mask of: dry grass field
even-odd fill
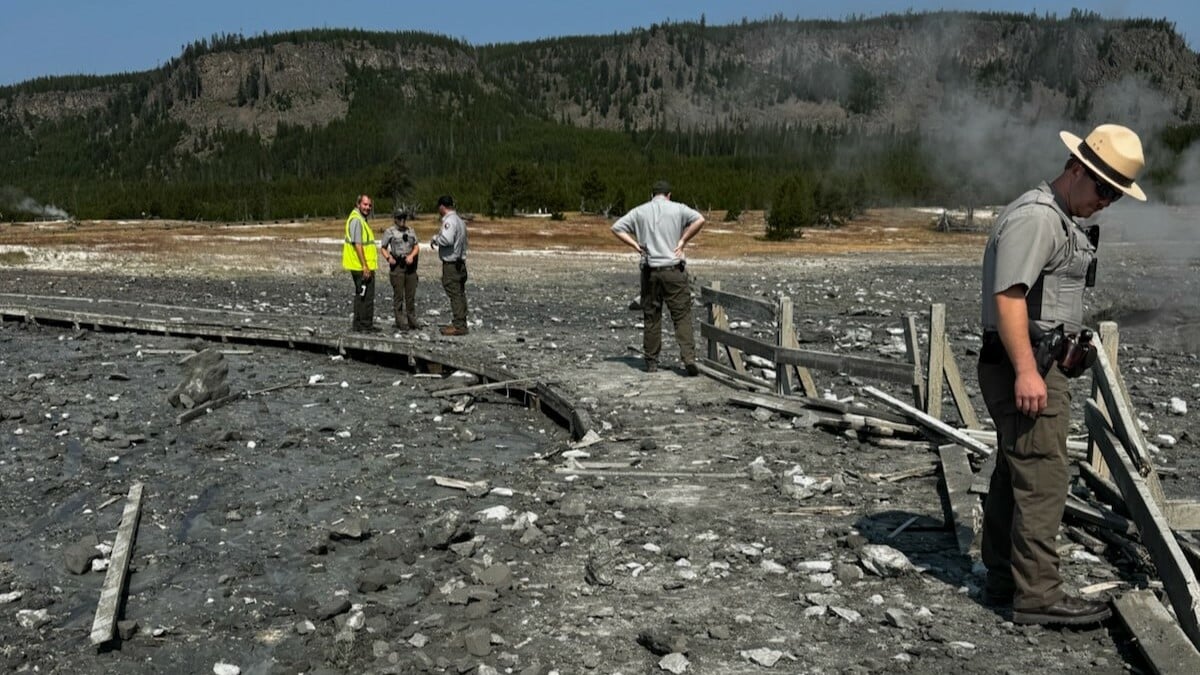
[[[342,226],[340,219],[300,222],[249,223],[205,223],[174,221],[101,221],[0,224],[0,265],[46,268],[89,266],[108,268],[120,258],[127,265],[210,268],[231,272],[322,269],[335,262]],[[932,253],[976,257],[984,239],[982,234],[944,233],[934,230],[932,214],[914,209],[877,209],[838,229],[807,229],[799,239],[783,242],[766,241],[764,212],[745,212],[737,222],[721,222],[722,212],[711,213],[704,231],[688,248],[689,257],[699,259],[728,259],[781,256],[828,256],[880,253]],[[489,253],[540,251],[568,253],[623,254],[629,250],[609,232],[610,221],[600,216],[569,213],[564,221],[536,218],[490,219],[479,215],[470,221],[471,251]],[[429,240],[439,224],[433,215],[423,215],[412,223],[423,241]],[[378,236],[389,222],[385,217],[373,219]]]

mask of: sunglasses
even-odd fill
[[[1084,165],[1087,174],[1094,183],[1097,196],[1102,200],[1112,203],[1120,199],[1124,192],[1122,192],[1097,175],[1094,171]]]

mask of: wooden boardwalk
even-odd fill
[[[568,355],[557,354],[557,362],[532,364],[532,372],[523,372],[503,363],[487,332],[473,333],[466,338],[421,339],[414,333],[355,333],[344,330],[344,317],[264,313],[100,298],[15,294],[0,294],[0,320],[29,322],[102,332],[125,331],[234,343],[340,353],[350,358],[370,355],[377,360],[381,355],[391,365],[416,372],[447,373],[457,370],[473,373],[485,382],[523,381],[505,389],[510,396],[517,396],[538,407],[580,439],[593,427],[592,414],[628,408],[645,411],[644,433],[669,422],[685,404],[691,406],[723,403],[730,390],[719,382],[703,377],[684,377],[681,371],[642,372],[640,357],[619,358],[579,365]]]

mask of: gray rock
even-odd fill
[[[658,667],[663,670],[673,673],[677,675],[686,671],[691,663],[687,659],[683,654],[674,653],[664,656],[658,663]]]
[[[136,620],[121,620],[117,622],[117,630],[119,638],[123,641],[127,641],[131,639],[140,626]]]
[[[835,573],[839,581],[843,583],[850,583],[864,579],[864,572],[859,566],[851,564],[840,563],[835,566]]]
[[[744,657],[753,662],[768,668],[773,667],[783,655],[781,651],[765,648],[758,648],[750,650],[744,650],[739,653]]]
[[[912,629],[917,626],[908,615],[903,611],[897,608],[892,608],[885,611],[885,617],[890,624],[898,628],[905,629]]]
[[[582,517],[586,515],[588,511],[587,503],[583,499],[573,498],[564,501],[560,511],[561,515],[565,517]]]
[[[686,654],[688,650],[687,636],[680,634],[676,634],[654,629],[640,631],[636,639],[637,643],[655,655],[662,656],[674,653]]]
[[[342,539],[361,540],[367,537],[369,531],[366,518],[362,516],[353,516],[345,518],[331,526],[329,535],[331,539]]]
[[[714,625],[716,626],[711,626],[707,629],[707,633],[710,638],[716,640],[727,640],[731,638],[731,633],[728,627],[723,625]]]
[[[101,556],[96,547],[100,542],[95,535],[86,535],[63,551],[65,569],[72,574],[81,575],[91,570],[91,561]]]
[[[480,583],[501,591],[510,589],[513,584],[513,575],[511,570],[507,564],[502,563],[498,563],[486,568],[476,574],[476,578]]]
[[[358,588],[359,592],[366,593],[377,592],[399,582],[402,577],[401,573],[396,570],[382,566],[378,566],[365,571],[358,577]]]
[[[327,620],[350,610],[352,604],[346,597],[335,598],[320,606],[316,611],[317,620]]]
[[[402,560],[407,564],[412,564],[416,559],[416,554],[412,549],[411,544],[395,534],[385,534],[378,537],[372,554],[376,559],[388,561],[393,560]]]
[[[183,380],[167,395],[168,402],[175,407],[194,407],[207,401],[229,395],[230,388],[226,381],[228,373],[228,364],[220,352],[210,348],[198,352],[180,360],[179,364],[183,370]]]
[[[422,545],[428,548],[444,550],[452,543],[463,541],[471,538],[473,534],[464,524],[462,514],[456,510],[451,510],[441,515],[423,522],[419,527],[419,534]]]
[[[465,633],[463,637],[466,649],[471,655],[478,657],[483,657],[488,656],[491,652],[491,633],[485,628],[476,628]]]
[[[48,610],[44,609],[21,609],[16,614],[18,625],[24,628],[36,630],[50,621]]]

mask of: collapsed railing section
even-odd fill
[[[700,363],[709,373],[744,386],[787,396],[799,392],[813,399],[819,395],[811,370],[840,373],[910,386],[916,407],[940,418],[942,404],[943,380],[947,382],[960,417],[968,428],[979,428],[979,423],[949,347],[945,332],[945,306],[938,304],[931,308],[930,333],[928,360],[930,374],[927,381],[923,373],[915,318],[909,314],[902,325],[907,351],[905,361],[894,361],[800,348],[795,329],[793,304],[791,298],[781,297],[774,301],[723,291],[718,281],[701,288],[700,298],[705,307],[707,320],[701,322],[701,337],[706,341],[706,352]],[[730,315],[752,320],[775,329],[770,342],[731,331]],[[774,374],[773,381],[757,377],[746,366],[747,356],[763,359]]]
[[[996,432],[983,429],[970,401],[945,332],[945,305],[931,305],[926,359],[928,375],[923,372],[915,316],[904,317],[906,361],[889,361],[798,348],[791,299],[770,300],[731,293],[714,283],[701,289],[700,297],[707,310],[707,321],[701,323],[701,336],[706,342],[706,357],[700,363],[707,374],[734,386],[763,392],[755,396],[731,395],[733,404],[767,408],[797,417],[843,412],[841,421],[861,432],[907,433],[919,427],[939,454],[947,521],[952,524],[962,553],[977,551],[981,510],[980,495],[985,495],[995,459]],[[1068,441],[1068,456],[1078,458],[1079,478],[1095,495],[1095,502],[1070,495],[1065,516],[1095,529],[1097,537],[1072,526],[1067,529],[1069,536],[1103,546],[1110,544],[1136,557],[1142,545],[1156,569],[1172,614],[1149,591],[1130,591],[1113,603],[1157,672],[1200,672],[1200,588],[1193,565],[1200,565],[1200,539],[1187,530],[1200,529],[1200,503],[1190,500],[1166,499],[1142,429],[1116,365],[1118,336],[1116,323],[1103,322],[1097,334],[1098,358],[1092,369],[1092,398],[1085,406],[1088,440]],[[917,425],[906,429],[885,414],[848,406],[831,411],[832,402],[814,401],[817,391],[810,369],[855,375],[908,386],[915,405],[909,405],[869,385],[862,390]],[[770,341],[732,331],[730,316],[774,327]],[[943,385],[948,388],[962,426],[954,427],[943,420]],[[756,377],[746,365],[750,359],[762,359],[775,376]]]

